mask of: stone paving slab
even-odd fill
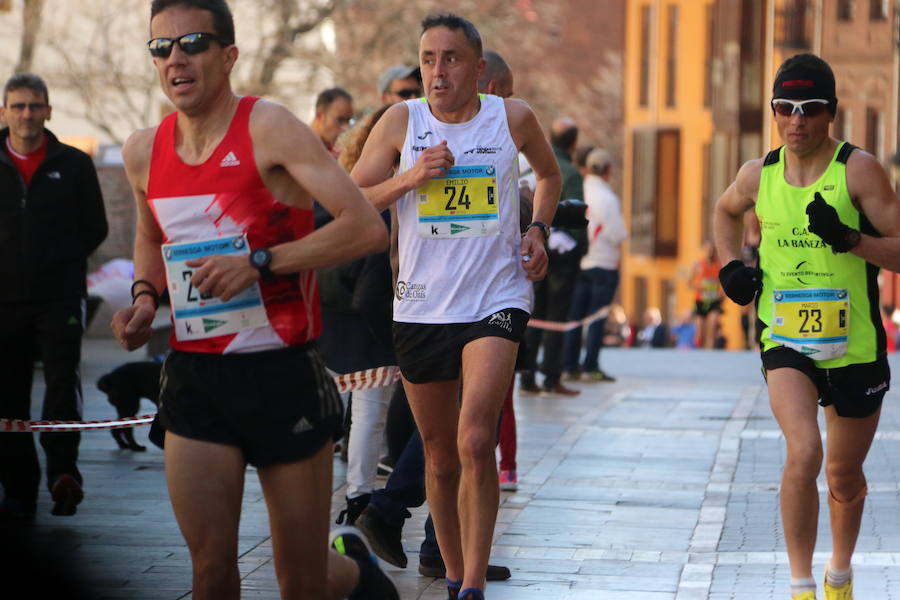
[[[788,568],[777,508],[778,484],[785,446],[769,408],[756,354],[607,348],[603,368],[620,378],[615,384],[575,384],[583,393],[575,398],[517,396],[520,490],[502,493],[492,561],[512,568],[512,580],[488,585],[491,600],[701,600],[787,599]],[[24,562],[4,564],[3,579],[35,571],[68,579],[70,599],[81,585],[85,598],[167,600],[190,598],[191,562],[173,517],[166,493],[161,452],[151,445],[144,454],[119,451],[107,431],[83,433],[80,464],[87,484],[87,497],[74,518],[50,517],[48,495],[42,491],[37,522],[24,532],[1,530],[2,543],[22,548]],[[900,597],[900,411],[896,392],[889,392],[880,429],[866,465],[871,488],[855,563],[857,598],[880,600]],[[243,598],[278,599],[265,507],[256,473],[248,469],[239,544]],[[416,569],[427,507],[415,510],[404,531],[403,545],[410,558],[407,570],[386,566],[405,599],[445,600],[444,582],[418,576]],[[92,383],[103,373],[138,356],[125,354],[108,340],[86,340],[84,354],[86,419],[113,418],[115,413]],[[345,465],[335,459],[333,516],[343,507]],[[828,558],[827,512],[822,511],[815,563],[819,570]],[[38,373],[34,393],[36,414],[43,389]],[[146,402],[142,412],[154,411]]]

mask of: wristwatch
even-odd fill
[[[844,238],[847,245],[847,251],[851,250],[859,244],[861,240],[861,235],[859,231],[850,227],[846,232]]]
[[[538,221],[532,221],[526,228],[526,234],[532,227],[538,227],[541,229],[545,241],[549,240],[550,234],[550,227],[546,224],[542,222]]]
[[[270,278],[274,275],[270,269],[270,264],[272,260],[272,252],[267,248],[260,248],[253,250],[249,256],[250,265],[258,270],[262,279],[266,279]]]

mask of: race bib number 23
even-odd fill
[[[173,315],[176,337],[180,342],[236,333],[243,330],[267,325],[268,321],[258,282],[227,301],[209,296],[203,296],[192,284],[193,269],[185,264],[189,260],[215,255],[240,255],[249,256],[250,249],[246,239],[243,235],[194,242],[162,245],[162,251],[166,272],[167,283]]]
[[[844,355],[847,351],[850,309],[850,298],[846,289],[802,289],[798,290],[773,290],[773,319],[770,336],[772,340],[819,361],[833,359]]]

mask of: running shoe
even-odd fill
[[[826,575],[824,583],[824,594],[825,600],[853,600],[852,572],[851,577],[846,583],[839,587],[832,586],[827,579],[827,566],[826,568]]]
[[[792,596],[791,600],[816,600],[815,591],[808,590]]]
[[[350,596],[350,600],[401,600],[398,591],[392,580],[378,565],[378,560],[361,531],[353,527],[338,527],[330,533],[330,547],[339,553],[356,561],[360,570],[360,583],[354,593]]]
[[[517,472],[514,470],[501,470],[499,474],[499,489],[503,491],[517,491]]]
[[[593,382],[615,382],[616,378],[610,376],[600,369],[584,372],[581,377],[582,381]]]
[[[68,474],[63,474],[56,479],[51,489],[51,497],[54,503],[51,514],[57,516],[71,516],[75,514],[77,510],[77,506],[83,499],[84,495],[82,487],[74,477]]]

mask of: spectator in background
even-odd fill
[[[0,132],[0,263],[5,281],[0,296],[4,324],[0,325],[0,341],[7,357],[0,372],[0,418],[30,420],[34,359],[42,360],[46,388],[41,416],[47,420],[81,420],[83,403],[80,376],[81,343],[85,325],[87,258],[106,237],[108,228],[101,191],[93,162],[84,152],[60,142],[44,125],[52,117],[47,86],[39,76],[22,72],[6,81],[0,115],[9,125]],[[32,432],[0,433],[0,480],[5,494],[0,505],[0,519],[31,520],[35,517],[41,472]],[[83,497],[83,478],[77,466],[80,432],[41,432],[40,441],[46,455],[47,483],[53,502],[52,515],[72,516]]]
[[[382,251],[348,262],[318,270],[323,326],[319,344],[325,364],[333,373],[344,374],[396,364],[391,332],[393,289],[388,251]],[[361,512],[368,504],[373,492],[387,414],[394,386],[382,386],[352,392],[350,407],[351,433],[348,437],[348,453],[346,506],[336,522],[353,525]],[[338,162],[349,172],[356,163],[371,130],[390,105],[385,105],[368,116],[342,139],[344,148]],[[330,214],[316,204],[316,228],[321,227],[332,220]],[[386,210],[381,215],[387,225],[390,219]]]
[[[340,156],[340,150],[335,144],[338,138],[351,124],[354,112],[352,96],[345,90],[338,87],[333,87],[325,90],[318,95],[315,105],[315,115],[310,127],[319,137],[329,152],[336,158]]]
[[[391,104],[422,96],[421,72],[419,67],[398,64],[387,68],[378,78],[378,91],[380,95],[382,104]]]
[[[582,259],[568,318],[569,321],[581,320],[594,314],[604,307],[609,307],[617,290],[619,279],[620,248],[627,235],[619,200],[609,185],[613,169],[611,156],[604,149],[596,148],[586,156],[586,176],[584,180],[584,193],[587,209],[589,246],[587,253]],[[566,332],[563,367],[567,378],[611,382],[616,380],[604,372],[599,365],[599,355],[603,344],[606,316],[598,318],[589,325],[583,362],[579,362],[582,345],[582,328]]]
[[[590,153],[595,147],[594,145],[585,145],[577,148],[574,154],[574,162],[579,172],[584,179],[588,174],[589,172],[587,165],[587,158]]]
[[[606,329],[603,346],[608,347],[622,347],[627,346],[631,338],[631,328],[628,322],[627,316],[623,308],[620,304],[614,304],[611,308],[609,315],[606,322]]]
[[[694,309],[687,309],[677,324],[673,326],[671,332],[676,349],[691,349],[696,347],[696,325],[694,315]]]
[[[668,326],[663,322],[660,310],[655,307],[648,307],[645,311],[643,321],[643,325],[638,335],[638,341],[639,345],[644,347],[661,348],[669,347],[670,343]]]
[[[691,278],[691,285],[695,292],[695,315],[698,338],[697,346],[702,348],[713,349],[716,345],[718,327],[721,314],[723,297],[718,275],[721,265],[718,259],[715,245],[709,241],[704,244],[704,255],[695,263]]]
[[[579,269],[580,260],[587,250],[586,227],[571,227],[569,223],[562,224],[558,221],[566,211],[561,205],[557,212],[548,242],[549,269],[546,278],[534,284],[534,307],[531,317],[558,322],[566,322]],[[536,366],[539,349],[543,347],[542,361],[539,369],[544,375],[542,388],[537,387],[534,370],[522,371],[520,377],[520,391],[526,393],[537,393],[541,391],[551,394],[569,396],[579,395],[580,390],[569,388],[560,381],[562,373],[564,333],[538,329],[529,327],[524,336],[527,354],[525,365]],[[551,128],[552,148],[561,172],[562,182],[560,201],[576,200],[583,203],[584,198],[582,176],[571,160],[576,146],[578,131],[575,121],[569,117],[560,117],[553,122]]]

